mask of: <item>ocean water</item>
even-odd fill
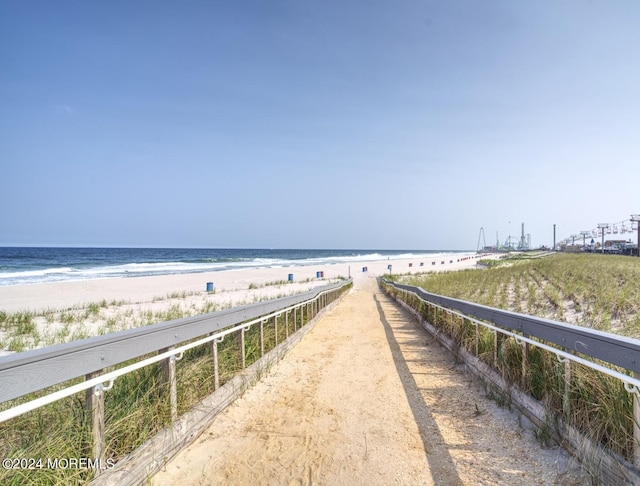
[[[277,267],[363,261],[367,260],[430,257],[438,255],[461,253],[456,251],[401,250],[343,250],[301,249],[198,249],[124,248],[0,247],[0,286],[101,278],[145,276],[218,271],[244,268]]]

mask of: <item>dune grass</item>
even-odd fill
[[[114,463],[133,451],[171,423],[171,407],[167,384],[161,365],[157,363],[120,377],[114,383],[113,388],[104,394],[106,451],[105,460]],[[90,413],[86,408],[85,393],[79,393],[0,424],[0,458],[43,458],[46,462],[47,458],[92,458],[92,446]],[[227,336],[218,346],[220,387],[242,369],[243,353],[245,366],[249,366],[304,325],[312,316],[290,312],[288,316],[272,317],[263,324],[261,345],[259,323],[254,324],[244,335],[245,342],[244,353],[240,344],[240,330]],[[211,343],[189,349],[177,363],[176,374],[178,397],[178,415],[184,414],[213,392],[215,387]],[[94,471],[79,468],[35,469],[0,469],[0,484],[10,486],[57,484],[83,484],[91,480]],[[79,379],[13,401],[0,404],[0,411],[16,405],[78,382]]]
[[[93,302],[65,309],[50,310],[36,313],[28,311],[9,313],[0,310],[0,350],[20,352],[66,342],[83,339],[96,335],[102,335],[170,320],[194,316],[267,300],[293,295],[297,292],[285,285],[292,283],[282,280],[260,284],[249,284],[248,288],[251,292],[236,300],[223,299],[226,291],[212,293],[204,292],[172,292],[163,296],[156,296],[149,302],[134,302],[119,300]],[[276,295],[266,295],[259,290],[268,287],[283,287]],[[307,279],[295,283],[307,283],[317,280]]]
[[[512,259],[504,261],[487,270],[470,269],[457,272],[420,274],[400,276],[395,274],[391,278],[406,284],[419,286],[430,292],[500,308],[575,324],[582,326],[632,337],[640,338],[640,259],[622,256],[591,254],[558,254],[542,258]]]
[[[421,287],[426,291],[490,306],[561,321],[636,338],[640,337],[640,259],[620,256],[589,254],[560,254],[537,259],[512,259],[487,269],[466,270],[459,272],[396,276],[391,278],[402,283]],[[633,457],[633,394],[627,392],[619,380],[574,363],[570,365],[569,401],[565,400],[565,365],[559,362],[554,354],[529,345],[525,346],[511,338],[502,338],[495,349],[493,332],[480,326],[478,332],[471,322],[420,303],[415,299],[410,299],[410,304],[420,311],[427,320],[453,338],[454,342],[498,370],[505,378],[544,403],[551,414],[565,419],[584,434],[613,452],[631,461]],[[539,437],[544,443],[550,435],[539,430]]]

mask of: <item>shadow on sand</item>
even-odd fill
[[[398,374],[401,381],[416,423],[419,429],[424,448],[431,472],[432,479],[436,485],[458,486],[463,484],[456,467],[438,427],[431,413],[405,360],[400,347],[395,337],[393,329],[386,316],[380,299],[374,294],[374,298],[386,335]]]

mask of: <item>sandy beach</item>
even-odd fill
[[[382,275],[389,272],[388,265],[392,265],[392,273],[416,273],[430,271],[448,271],[475,267],[478,257],[473,253],[440,255],[430,259],[386,259],[340,263],[335,264],[230,270],[205,273],[191,273],[145,277],[113,278],[0,287],[0,310],[7,312],[38,312],[76,308],[105,300],[142,304],[149,303],[175,293],[206,294],[206,282],[214,283],[215,294],[210,294],[221,300],[219,295],[235,292],[242,292],[251,300],[251,290],[263,290],[255,293],[277,295],[284,288],[290,293],[305,290],[339,278],[359,278]],[[288,282],[288,275],[293,273],[293,282]],[[323,278],[317,278],[317,272],[324,272]],[[273,285],[274,282],[285,282],[281,285]]]
[[[474,253],[437,254],[429,258],[385,258],[363,261],[357,260],[331,264],[242,269],[204,273],[189,273],[169,275],[95,279],[0,287],[0,310],[6,314],[29,313],[36,330],[28,335],[17,335],[9,329],[0,330],[0,353],[23,351],[174,319],[300,293],[342,278],[365,279],[389,273],[389,264],[393,273],[415,273],[431,271],[449,271],[475,267],[480,257]],[[213,284],[213,292],[207,292],[207,283]]]

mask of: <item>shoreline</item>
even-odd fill
[[[14,252],[3,252],[6,248],[0,247],[0,287],[97,279],[171,275],[186,273],[202,273],[249,269],[319,265],[389,259],[391,260],[409,258],[420,259],[465,253],[470,251],[441,251],[395,250],[391,253],[387,250],[248,250],[238,249],[234,250],[148,249],[79,249],[75,251],[69,248],[16,248]]]
[[[455,255],[441,255],[428,259],[382,259],[339,263],[268,267],[167,275],[92,279],[0,287],[0,315],[4,314],[0,329],[0,355],[34,349],[195,315],[199,315],[248,304],[301,293],[338,280],[352,277],[355,285],[390,272],[387,265],[392,265],[392,273],[397,274],[452,271],[475,268],[477,260],[491,256],[470,253]],[[211,283],[214,291],[207,290]]]
[[[144,303],[176,293],[206,293],[207,283],[213,283],[215,292],[250,290],[250,286],[261,287],[268,283],[285,282],[292,287],[301,282],[313,280],[321,284],[322,280],[317,278],[317,272],[323,272],[324,281],[350,277],[379,276],[389,272],[387,265],[392,265],[392,273],[417,273],[433,271],[449,271],[475,267],[476,261],[487,256],[470,253],[442,254],[429,258],[413,258],[362,260],[340,263],[262,267],[204,272],[183,273],[164,275],[104,278],[4,286],[0,286],[0,310],[7,313],[24,312],[47,312],[78,308],[103,301],[112,302]],[[293,282],[288,281],[289,274],[293,274]]]

